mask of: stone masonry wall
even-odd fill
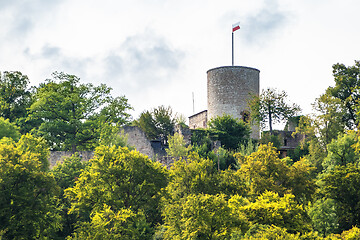
[[[50,168],[53,168],[57,163],[61,163],[63,162],[65,158],[71,157],[73,154],[73,152],[69,151],[51,151],[49,156]],[[77,153],[79,154],[79,155],[82,159],[82,161],[89,161],[94,156],[94,152],[92,151],[81,151]]]
[[[189,117],[189,128],[192,129],[203,128],[207,128],[207,110],[203,110],[205,111],[200,112]]]
[[[171,159],[167,157],[163,146],[156,146],[161,145],[161,141],[149,141],[146,136],[144,132],[138,127],[134,126],[123,126],[121,133],[127,137],[127,141],[128,145],[133,147],[139,152],[147,156],[152,159],[156,157],[158,161],[165,165],[171,164]],[[69,151],[51,151],[49,159],[50,164],[50,168],[53,168],[58,162],[62,163],[66,157],[71,157],[73,153]],[[93,158],[94,152],[92,151],[82,151],[78,153],[82,158],[83,161],[88,161]],[[192,136],[188,133],[184,135],[189,138]],[[186,132],[186,129],[180,129],[180,131]],[[190,142],[190,139],[185,139],[189,142]]]
[[[186,145],[187,146],[191,144],[191,139],[192,133],[190,128],[184,128],[180,126],[182,125],[176,125],[175,128],[175,132],[179,133],[182,137],[183,135],[183,139]]]
[[[128,145],[135,147],[137,151],[138,151],[143,154],[148,156],[149,158],[153,158],[155,155],[154,151],[151,145],[151,143],[147,138],[145,134],[139,127],[135,126],[124,126],[123,129],[126,136]]]
[[[244,118],[245,113],[249,111],[248,102],[253,95],[259,95],[259,70],[252,68],[236,66],[229,66],[227,67],[221,67],[208,70],[207,75],[208,107],[207,113],[208,117],[208,121],[217,116],[221,116],[224,114],[228,114],[235,118],[242,119]],[[252,128],[252,132],[251,137],[255,139],[259,139],[259,127],[255,124]]]

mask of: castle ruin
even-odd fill
[[[222,67],[214,68],[207,71],[207,101],[208,109],[193,115],[189,117],[189,125],[190,129],[203,128],[207,128],[207,122],[213,118],[226,114],[246,122],[249,120],[249,111],[250,111],[248,103],[253,96],[259,96],[259,70],[254,68],[239,66],[226,66]],[[251,138],[255,139],[259,139],[260,132],[258,125],[252,125],[251,130]]]

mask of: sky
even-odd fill
[[[221,0],[92,0],[0,0],[0,71],[20,71],[29,77],[31,86],[35,86],[47,79],[56,71],[77,75],[82,83],[105,84],[112,88],[112,96],[125,96],[134,110],[130,112],[135,120],[143,110],[150,110],[161,105],[171,106],[173,111],[186,117],[207,109],[207,71],[212,68],[231,65],[231,40],[232,24],[239,22],[241,29],[235,32],[234,39],[235,65],[255,68],[260,70],[260,89],[275,88],[280,91],[286,91],[291,102],[299,104],[304,115],[312,112],[311,105],[329,86],[333,86],[332,65],[340,62],[351,67],[355,60],[359,60],[360,48],[360,1],[356,0]]]

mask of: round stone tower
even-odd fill
[[[211,69],[207,71],[207,91],[208,113],[207,111],[208,121],[217,116],[221,116],[224,114],[230,115],[235,118],[241,119],[245,121],[249,121],[249,111],[248,102],[253,95],[259,95],[259,75],[260,71],[258,69],[239,66],[225,66]],[[255,139],[259,139],[259,127],[255,124],[252,128],[251,138]]]

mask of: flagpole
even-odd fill
[[[240,29],[240,22],[239,22],[235,24],[233,24],[232,29],[232,66],[234,66],[234,32],[239,29]]]
[[[232,32],[232,66],[234,66],[234,32]]]

